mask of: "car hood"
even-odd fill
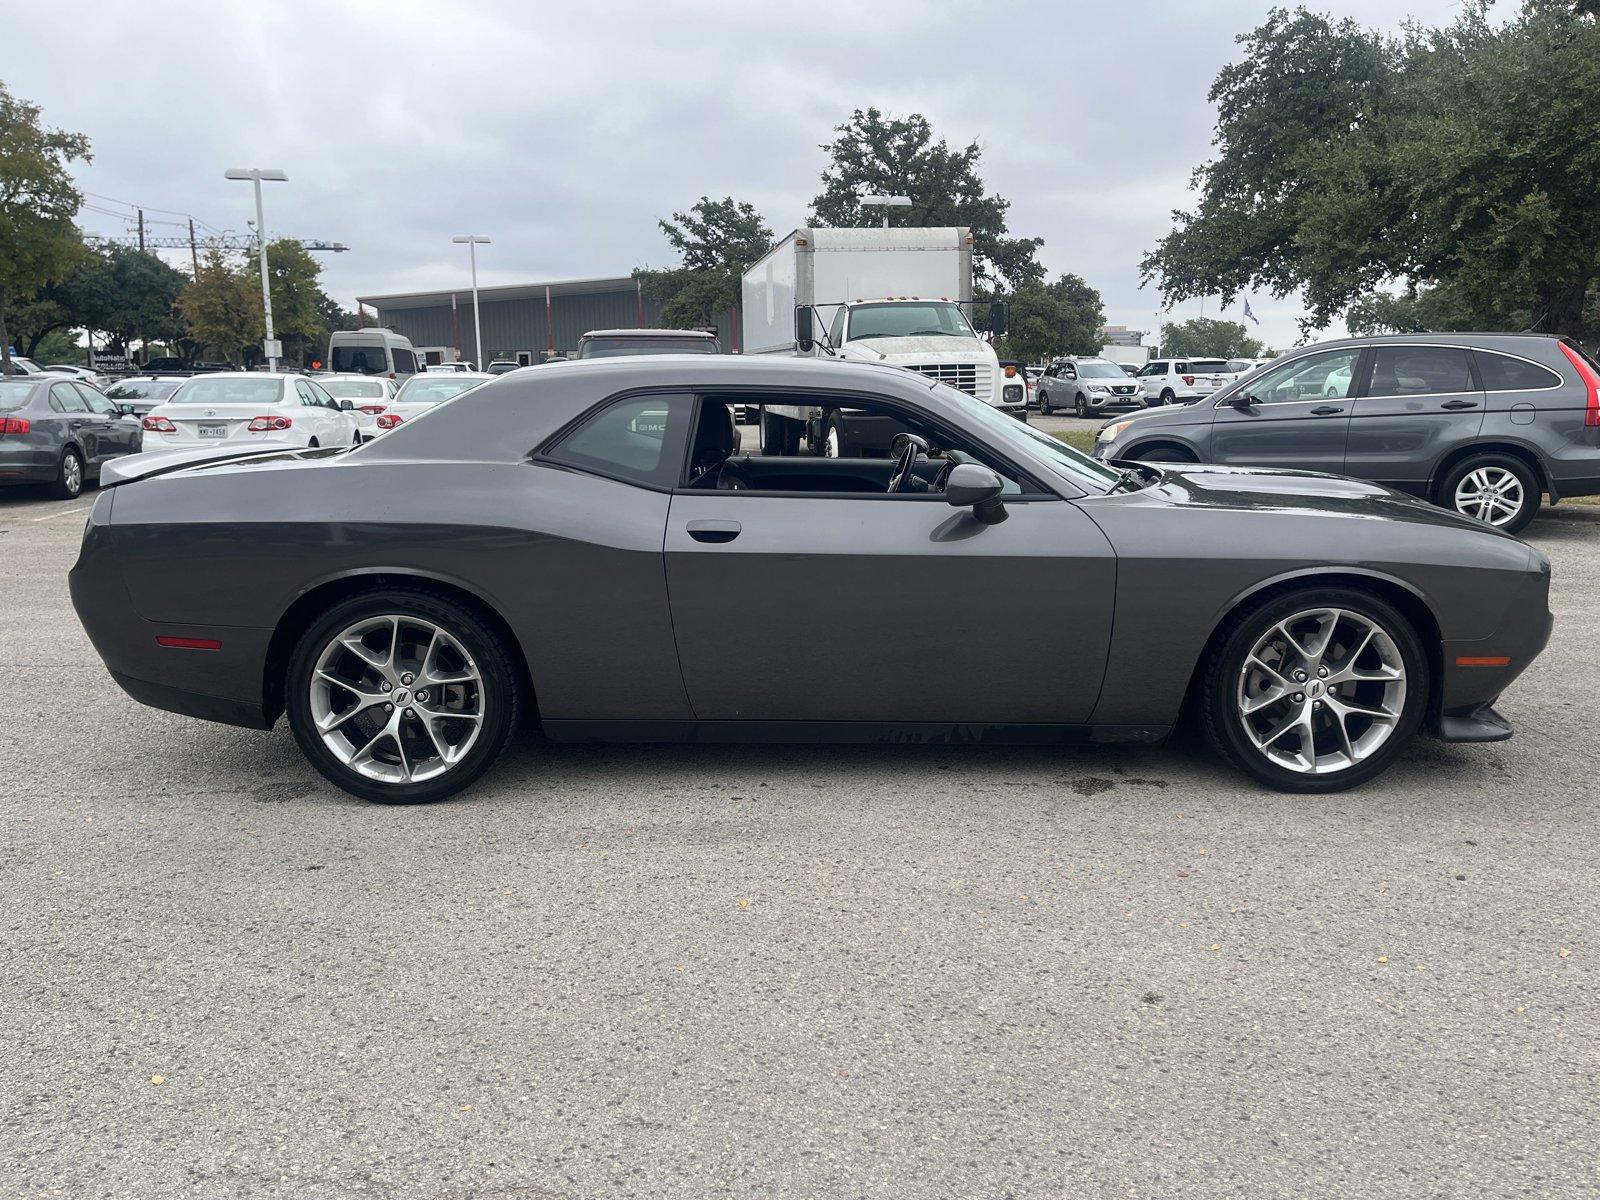
[[[1313,511],[1332,516],[1394,521],[1440,528],[1463,529],[1516,541],[1520,539],[1491,526],[1375,483],[1326,474],[1261,468],[1206,465],[1160,467],[1161,477],[1149,490],[1170,501],[1189,505],[1244,510],[1304,513]]]
[[[893,357],[938,355],[976,360],[987,360],[989,356],[985,344],[974,338],[950,335],[870,338],[846,342],[846,350],[849,357],[872,361]]]

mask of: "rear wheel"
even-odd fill
[[[1535,473],[1524,460],[1509,454],[1487,453],[1470,457],[1452,469],[1443,481],[1438,498],[1440,503],[1460,513],[1512,533],[1522,531],[1540,510],[1543,490]]]
[[[1259,781],[1280,791],[1306,793],[1343,790],[1376,776],[1392,762],[1419,728],[1429,693],[1429,660],[1413,627],[1397,609],[1373,595],[1349,589],[1307,588],[1278,596],[1234,618],[1206,668],[1202,701],[1203,726],[1212,745],[1236,766]]]
[[[69,446],[63,452],[59,463],[56,479],[48,486],[51,496],[58,499],[73,499],[81,494],[84,481],[84,471],[82,458],[74,447]]]
[[[431,592],[394,589],[368,593],[338,604],[303,635],[290,661],[286,682],[288,720],[297,742],[314,767],[338,787],[365,799],[385,803],[419,803],[447,798],[471,784],[498,758],[518,725],[522,689],[507,645],[477,615],[456,602]]]
[[[1160,395],[1160,403],[1163,405],[1170,405],[1176,402],[1176,398],[1175,393],[1170,389],[1163,389]]]

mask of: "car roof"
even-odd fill
[[[645,338],[668,337],[674,338],[693,337],[715,340],[715,334],[701,330],[652,329],[636,329],[615,329],[593,330],[581,335],[585,338],[594,337],[632,337]]]

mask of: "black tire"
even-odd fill
[[[457,794],[476,780],[500,757],[520,723],[524,701],[521,675],[514,664],[513,649],[473,611],[445,595],[421,588],[387,588],[357,595],[334,606],[302,635],[290,660],[285,679],[286,710],[291,731],[306,757],[323,776],[349,794],[377,803],[404,804],[433,802]],[[466,648],[481,675],[483,722],[476,741],[459,762],[434,778],[410,784],[388,783],[370,778],[342,763],[324,743],[315,728],[310,699],[311,673],[322,650],[333,637],[364,617],[392,614],[421,618],[438,626]]]
[[[1083,394],[1079,393],[1075,399],[1075,415],[1080,419],[1088,419],[1090,415],[1086,399]]]
[[[75,447],[69,446],[64,449],[59,463],[56,477],[48,486],[48,493],[52,498],[64,500],[74,499],[81,495],[84,485],[84,464],[81,456]]]
[[[1175,403],[1176,399],[1175,393],[1170,389],[1163,389],[1159,397],[1161,405],[1166,406]]]
[[[1542,488],[1538,475],[1525,460],[1516,455],[1499,452],[1487,452],[1471,456],[1455,466],[1444,478],[1435,497],[1435,503],[1476,519],[1480,519],[1475,512],[1464,511],[1456,502],[1457,489],[1468,476],[1483,470],[1508,472],[1516,478],[1522,499],[1521,508],[1510,519],[1493,526],[1507,532],[1518,533],[1532,521],[1542,507]]]
[[[1191,451],[1168,444],[1156,444],[1151,446],[1137,447],[1116,457],[1129,461],[1144,462],[1160,462],[1190,464],[1197,464],[1199,460]]]
[[[1051,415],[1052,410],[1050,406],[1047,393],[1041,391],[1038,395],[1038,403],[1040,414],[1043,416]]]
[[[1213,748],[1241,771],[1277,791],[1302,794],[1336,792],[1364,783],[1385,770],[1405,748],[1420,727],[1429,702],[1430,675],[1429,658],[1414,627],[1401,612],[1377,596],[1351,588],[1307,587],[1280,592],[1229,617],[1209,659],[1204,665],[1199,708],[1202,729]],[[1304,774],[1276,764],[1255,747],[1246,732],[1235,702],[1235,690],[1246,659],[1262,636],[1298,611],[1326,607],[1354,612],[1384,628],[1398,650],[1405,668],[1406,692],[1401,714],[1387,740],[1356,764],[1328,774]]]

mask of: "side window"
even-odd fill
[[[836,311],[829,326],[829,338],[834,347],[839,347],[843,341],[845,325],[845,308],[841,306]]]
[[[302,406],[317,406],[319,402],[308,383],[302,380],[295,380],[295,386]]]
[[[415,373],[418,369],[415,357],[412,350],[396,347],[391,350],[394,362],[394,368],[397,373]]]
[[[1180,361],[1174,364],[1174,371],[1178,374],[1187,374],[1192,372],[1192,363]]]
[[[1388,397],[1467,392],[1476,390],[1473,384],[1467,351],[1461,348],[1440,346],[1402,346],[1379,346],[1374,352],[1372,375],[1366,394],[1373,397]]]
[[[660,394],[632,397],[606,404],[540,457],[594,473],[653,488],[670,489],[679,483],[693,398],[685,394]]]
[[[1166,374],[1167,364],[1163,361],[1156,361],[1147,365],[1147,367],[1140,373],[1148,376],[1161,376]]]
[[[1361,348],[1355,347],[1298,358],[1266,372],[1244,388],[1255,402],[1264,404],[1340,398],[1350,396]]]
[[[339,402],[326,391],[314,382],[308,382],[308,386],[314,395],[316,402],[322,406],[337,411],[341,410]]]
[[[99,415],[115,416],[118,412],[116,405],[92,387],[77,382],[73,387],[80,393],[89,411]]]
[[[66,383],[59,383],[52,386],[50,394],[51,407],[59,412],[80,414],[89,411],[86,404],[73,385]]]
[[[1485,392],[1536,390],[1560,386],[1561,377],[1548,369],[1528,361],[1479,349],[1474,354]]]

